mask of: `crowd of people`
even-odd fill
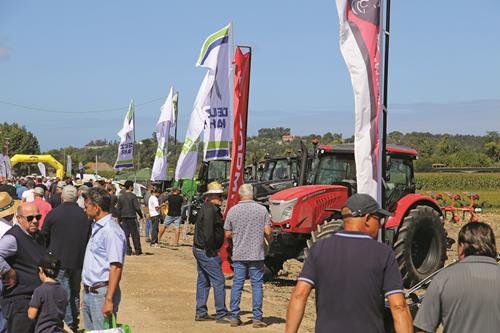
[[[76,332],[80,326],[79,318],[83,318],[83,326],[90,330],[102,329],[106,318],[117,313],[120,300],[120,291],[119,287],[125,255],[131,254],[130,235],[137,255],[141,254],[136,213],[142,218],[142,211],[137,198],[130,190],[133,184],[130,180],[125,182],[119,200],[115,194],[115,186],[102,180],[86,183],[67,178],[63,180],[36,177],[31,179],[20,178],[16,180],[1,179],[0,192],[0,271],[2,278],[0,332],[63,332],[63,322],[70,329]],[[83,302],[79,297],[83,288]]]
[[[75,182],[71,178],[50,180],[39,177],[32,179],[0,179],[0,274],[2,278],[0,304],[0,332],[63,332],[63,325],[76,332],[80,327],[90,330],[103,329],[105,321],[117,314],[121,298],[120,284],[125,256],[130,255],[144,255],[139,233],[142,228],[151,247],[158,247],[167,227],[174,225],[174,246],[179,246],[182,209],[186,202],[179,188],[174,188],[165,196],[158,187],[148,185],[142,208],[131,181],[122,182],[118,197],[115,185],[102,180],[90,183]],[[480,222],[466,223],[460,231],[457,244],[459,261],[442,270],[431,282],[415,318],[411,314],[405,297],[402,278],[392,249],[377,240],[378,233],[389,212],[381,208],[373,198],[364,194],[353,194],[342,208],[343,229],[328,238],[315,243],[306,259],[288,306],[285,332],[290,333],[298,332],[312,289],[316,294],[316,332],[386,332],[384,315],[386,299],[395,332],[435,332],[441,323],[445,332],[500,332],[500,273],[494,232],[488,224]],[[213,321],[235,327],[242,325],[240,306],[244,281],[250,279],[252,294],[252,326],[256,328],[268,327],[263,312],[263,295],[265,244],[272,242],[272,231],[269,213],[265,207],[253,200],[253,186],[245,183],[237,190],[241,200],[223,216],[221,209],[225,192],[221,184],[212,182],[203,194],[204,202],[198,213],[195,225],[192,250],[196,263],[197,276],[194,321]],[[226,304],[226,279],[223,273],[220,251],[226,239],[230,243],[233,274],[228,308]],[[210,315],[207,305],[210,288],[214,296],[215,316]]]

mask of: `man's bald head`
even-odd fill
[[[38,229],[39,221],[37,217],[39,214],[39,210],[36,205],[32,203],[25,202],[20,204],[17,210],[16,217],[19,224],[21,228],[22,228],[27,232],[33,236]]]

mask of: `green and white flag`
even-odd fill
[[[204,160],[220,159],[229,157],[230,126],[229,97],[229,45],[231,25],[228,25],[207,38],[202,47],[196,66],[208,69],[197,95],[191,116],[186,136],[176,168],[175,179],[193,179],[196,168],[197,152],[193,147],[204,129]]]
[[[129,109],[124,119],[122,128],[117,134],[120,138],[120,143],[118,149],[118,154],[116,162],[114,168],[119,170],[124,169],[133,169],[133,163],[134,135],[134,101],[132,100],[129,106]]]
[[[175,111],[177,103],[177,97],[174,101],[174,98],[178,95],[173,93],[173,87],[171,87],[169,94],[164,104],[162,105],[159,118],[155,128],[156,136],[158,144],[153,165],[151,177],[151,181],[167,180],[168,164],[167,156],[168,154],[168,140],[171,126],[175,124]]]

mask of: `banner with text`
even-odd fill
[[[248,104],[249,90],[251,51],[243,54],[238,46],[233,60],[234,68],[234,84],[233,107],[234,113],[232,150],[228,193],[224,215],[225,217],[231,208],[239,202],[238,188],[244,183],[245,160],[247,129]],[[220,250],[220,255],[222,262],[222,269],[225,274],[229,274],[233,271],[228,260],[228,241],[225,237],[224,243]]]
[[[117,159],[115,163],[114,168],[119,170],[124,169],[131,169],[134,167],[133,163],[134,136],[134,104],[133,99],[129,105],[129,109],[124,119],[122,128],[117,134],[120,138],[120,142],[118,148],[118,154]]]
[[[250,73],[251,51],[243,54],[240,48],[237,46],[233,62],[235,64],[233,106],[234,113],[233,132],[232,157],[230,169],[230,180],[226,205],[225,214],[239,201],[238,189],[244,182],[245,157],[246,147],[247,125],[248,108],[249,86]]]
[[[196,166],[196,153],[193,147],[200,136],[202,131],[205,130],[204,139],[204,159],[208,160],[229,157],[229,65],[228,61],[230,24],[207,38],[202,47],[196,66],[208,69],[198,92],[190,119],[186,136],[176,168],[175,179],[193,179]]]

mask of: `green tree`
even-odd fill
[[[9,155],[12,156],[15,154],[40,154],[40,149],[38,140],[33,133],[27,130],[24,126],[20,126],[16,123],[12,124],[4,123],[0,125],[0,146],[3,148],[8,141]]]

